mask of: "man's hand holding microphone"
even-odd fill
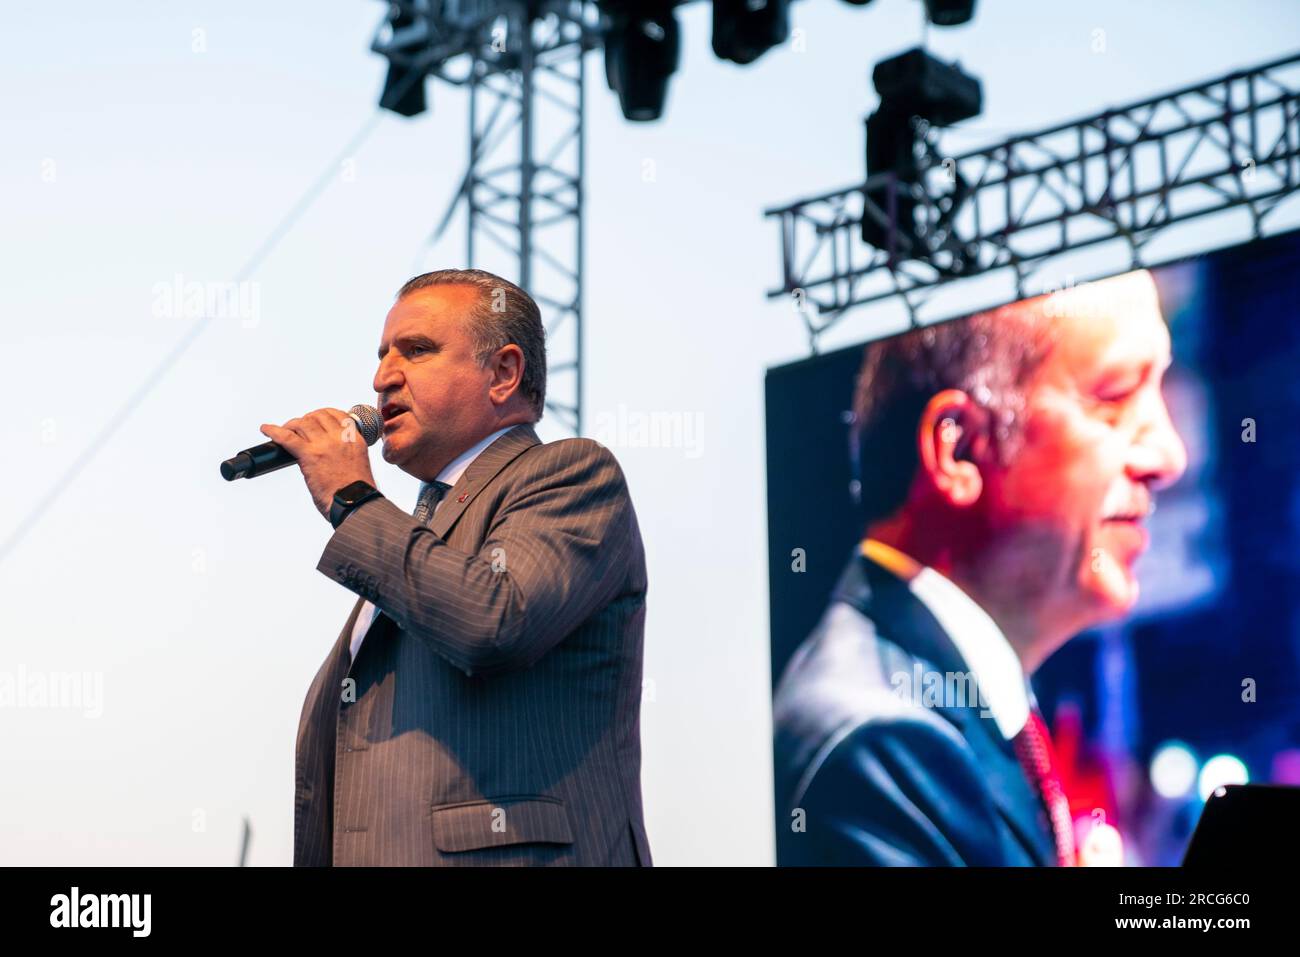
[[[374,481],[367,448],[376,441],[383,427],[378,412],[371,406],[357,405],[347,412],[333,408],[322,408],[290,420],[281,425],[263,424],[259,430],[273,441],[243,451],[222,463],[221,472],[225,479],[251,478],[297,463],[317,509],[329,519],[335,493],[359,481],[374,487]]]
[[[363,481],[371,486],[375,484],[366,443],[359,434],[358,423],[349,414],[335,408],[322,408],[290,420],[280,426],[265,424],[259,430],[290,453],[296,459],[315,504],[322,515],[328,519],[335,492],[357,481]]]

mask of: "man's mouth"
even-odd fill
[[[1134,557],[1146,551],[1149,545],[1150,537],[1148,530],[1139,518],[1125,518],[1117,517],[1105,520],[1105,526],[1119,532],[1118,542],[1127,542],[1129,552]]]
[[[1101,526],[1112,531],[1107,537],[1108,543],[1106,547],[1118,560],[1127,565],[1148,549],[1150,541],[1150,535],[1145,523],[1152,509],[1152,497],[1147,490],[1117,486],[1103,503]]]
[[[395,422],[393,421],[410,410],[400,403],[391,402],[384,404],[381,408],[381,415],[383,419],[385,431]]]
[[[1152,498],[1150,492],[1144,489],[1140,492],[1117,488],[1107,496],[1102,508],[1102,522],[1143,523],[1152,511]]]

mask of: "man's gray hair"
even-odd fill
[[[417,290],[440,285],[467,285],[479,289],[478,304],[469,317],[469,332],[474,344],[476,361],[484,365],[497,350],[508,344],[516,344],[523,353],[523,374],[519,389],[534,411],[536,421],[541,419],[545,408],[546,374],[545,331],[537,304],[529,294],[517,285],[487,271],[476,269],[444,269],[421,274],[407,281],[396,294],[398,300]]]

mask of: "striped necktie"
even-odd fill
[[[1062,787],[1048,730],[1041,713],[1032,706],[1025,726],[1013,739],[1013,745],[1018,759],[1032,787],[1042,800],[1048,815],[1056,848],[1057,863],[1061,866],[1076,866],[1076,856],[1072,819],[1068,800]]]
[[[449,484],[439,481],[422,484],[416,506],[413,515],[419,523],[427,525],[432,518],[438,504],[451,487]]]

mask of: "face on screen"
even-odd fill
[[[1019,575],[1035,579],[1027,584],[1058,614],[1083,626],[1128,612],[1138,597],[1138,584],[1133,565],[1149,543],[1144,521],[1152,505],[1154,492],[1179,478],[1186,466],[1186,451],[1170,420],[1161,389],[1162,378],[1170,362],[1170,339],[1150,273],[1139,271],[1071,290],[1049,300],[1046,309],[1058,327],[1057,343],[1044,360],[1026,396],[1023,441],[1009,463],[985,476],[985,518],[994,534],[1020,544]]]

